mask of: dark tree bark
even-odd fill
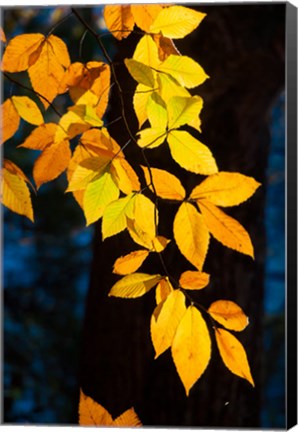
[[[183,54],[190,56],[200,63],[211,78],[196,90],[204,99],[202,118],[203,132],[199,139],[211,148],[221,171],[236,171],[253,177],[262,183],[262,188],[247,202],[229,211],[250,233],[255,250],[255,260],[226,248],[212,239],[204,270],[212,275],[209,287],[199,293],[198,299],[205,306],[218,299],[228,299],[237,302],[249,316],[250,326],[237,336],[246,349],[256,387],[230,373],[224,366],[213,342],[212,359],[206,371],[193,388],[187,398],[168,350],[155,361],[150,336],[150,317],[155,305],[154,292],[139,299],[129,300],[110,298],[106,295],[117,278],[111,275],[113,263],[117,257],[136,249],[126,232],[106,240],[102,244],[99,225],[94,236],[94,256],[86,312],[81,363],[81,385],[84,391],[108,409],[114,417],[133,405],[145,425],[164,426],[259,427],[262,387],[263,270],[265,245],[264,218],[264,200],[266,189],[266,167],[270,141],[268,114],[274,100],[284,85],[284,60],[285,4],[203,6],[196,9],[208,13],[199,29],[177,45]],[[152,166],[166,169],[178,176],[189,192],[200,178],[179,168],[163,147],[147,152]],[[177,278],[182,271],[191,267],[178,251],[173,241],[164,256],[170,272]],[[127,115],[135,132],[137,127],[130,103],[134,84],[124,69],[117,65],[117,71],[125,93]],[[178,206],[161,204],[160,215],[160,233],[172,238],[172,221]],[[118,59],[131,57],[138,37],[130,36],[127,42],[121,42]],[[122,145],[130,138],[122,123],[117,122],[110,133]],[[139,150],[128,145],[126,153],[128,160],[135,164],[144,163]],[[158,261],[154,256],[141,270],[150,272],[163,272]],[[111,118],[117,118],[120,109],[118,96],[114,85]]]

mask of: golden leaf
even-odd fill
[[[133,59],[139,62],[156,69],[160,63],[160,60],[158,56],[158,49],[155,43],[150,35],[144,35],[140,40],[137,45],[133,55]]]
[[[156,303],[158,304],[165,300],[168,296],[173,290],[172,284],[170,282],[167,276],[160,281],[156,287]]]
[[[162,9],[162,5],[155,4],[149,5],[151,4],[137,5],[131,4],[131,11],[134,18],[135,23],[139,28],[149,34],[150,28],[155,19]]]
[[[242,345],[236,337],[226,330],[217,328],[215,332],[216,339],[220,354],[225,365],[232,373],[245,379],[254,387],[254,382],[251,373],[246,353]]]
[[[247,327],[248,323],[248,317],[244,313],[240,307],[240,306],[235,303],[231,301],[225,300],[219,300],[212,303],[208,309],[208,313],[217,321],[221,324],[228,329],[236,331],[242,331]]]
[[[19,127],[20,121],[20,117],[11,99],[7,99],[1,106],[1,115],[2,119],[0,128],[1,134],[1,144],[5,142],[9,139],[15,134]]]
[[[150,250],[158,253],[162,252],[170,241],[166,238],[162,236],[156,236],[156,237],[152,239],[152,246]]]
[[[211,234],[220,242],[225,246],[252,257],[254,259],[254,252],[252,243],[249,235],[247,232],[239,222],[226,214],[207,200],[200,199],[198,203],[200,209],[205,223]]]
[[[149,149],[155,148],[159,146],[164,142],[167,135],[167,134],[164,128],[149,128],[141,130],[138,134],[139,136],[137,143],[142,148],[151,148]]]
[[[149,250],[139,250],[130,253],[124,256],[119,257],[115,262],[113,268],[113,273],[115,273],[121,275],[125,275],[133,273],[140,267],[149,254]]]
[[[1,41],[5,43],[6,43],[6,37],[2,27],[0,27],[0,41]]]
[[[199,96],[187,97],[175,96],[169,99],[167,106],[168,114],[168,129],[176,129],[185,124],[192,125],[195,118],[197,118],[203,106],[203,100]]]
[[[162,34],[153,34],[153,39],[157,45],[158,51],[159,60],[162,62],[170,55],[181,55],[174,43],[171,39],[166,37],[162,36]]]
[[[24,96],[12,96],[11,100],[14,106],[20,117],[29,123],[35,125],[40,125],[44,123],[44,120],[42,115],[38,107],[34,101],[28,97]]]
[[[113,36],[119,40],[126,38],[130,34],[133,29],[134,25],[134,18],[132,14],[130,5],[107,5],[104,9],[104,17],[106,25],[108,29],[113,35]]]
[[[94,179],[105,172],[109,165],[112,157],[110,153],[102,151],[103,153],[99,156],[88,157],[79,161],[77,158],[77,165],[73,170],[71,178],[70,178],[68,187],[66,192],[72,192],[86,189],[89,183]]]
[[[135,196],[134,194],[131,194],[126,197],[116,200],[108,204],[103,213],[102,228],[102,236],[103,240],[120,232],[127,228],[127,217],[133,218],[133,215]]]
[[[43,150],[50,145],[55,144],[55,137],[59,126],[54,123],[47,123],[39,126],[34,129],[23,143],[17,147],[24,147],[30,149],[39,150]]]
[[[155,359],[170,347],[172,343],[178,326],[182,318],[186,311],[185,300],[184,294],[179,290],[173,290],[167,297],[160,307],[160,303],[152,314],[150,328],[152,341],[155,351]]]
[[[135,113],[138,120],[139,125],[139,129],[147,119],[148,118],[147,111],[147,105],[149,96],[153,93],[153,89],[149,87],[142,84],[138,84],[135,91],[133,98],[133,104]]]
[[[115,182],[118,187],[123,193],[128,195],[134,191],[140,191],[140,184],[137,175],[134,170],[131,166],[127,161],[127,160],[122,157],[116,157],[112,159],[111,166],[111,173]]]
[[[148,66],[147,65],[135,60],[133,58],[129,59],[125,59],[124,61],[127,68],[132,77],[139,83],[151,88],[154,88],[155,82],[155,74],[153,70]]]
[[[201,271],[207,254],[209,243],[209,232],[202,217],[191,203],[183,202],[179,208],[174,220],[174,237],[177,245],[180,251],[197,269]]]
[[[229,172],[218,172],[217,174],[211,175],[193,189],[190,198],[197,199],[206,199],[215,205],[224,207],[235,206],[245,201],[253,195],[256,190],[261,184],[252,178],[239,173]]]
[[[180,286],[183,288],[191,290],[199,290],[206,287],[208,285],[209,281],[209,274],[203,272],[191,271],[186,271],[181,274],[179,281]]]
[[[151,240],[156,237],[156,228],[158,224],[158,213],[157,209],[152,201],[148,198],[142,194],[137,194],[135,198],[134,209],[134,221],[137,226],[143,231],[144,231]]]
[[[136,427],[140,427],[143,425],[142,424],[134,409],[135,408],[130,408],[123,413],[114,420],[113,425],[113,426],[118,427],[130,427],[128,428]]]
[[[139,297],[145,294],[150,290],[162,279],[162,275],[154,275],[142,273],[134,273],[125,276],[117,282],[113,286],[108,295],[117,297],[126,298],[134,298]]]
[[[45,40],[45,36],[39,33],[33,34],[25,34],[19,35],[10,40],[6,48],[3,56],[2,65],[2,70],[9,72],[19,72],[27,70],[38,58],[42,45]]]
[[[186,193],[179,179],[172,174],[164,170],[159,169],[155,168],[150,169],[155,190],[156,194],[160,197],[164,199],[175,200],[182,201],[185,197]],[[151,184],[151,180],[148,167],[142,166],[145,176],[146,183],[147,183],[152,191],[154,190]]]
[[[187,396],[189,395],[189,391],[191,388],[204,372],[208,365],[211,355],[211,342],[209,332],[206,323],[201,314],[194,306],[189,306],[181,320],[176,331],[172,345],[172,356],[179,376],[184,386]]]

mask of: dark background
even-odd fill
[[[132,300],[108,298],[107,294],[115,278],[111,276],[112,264],[118,256],[132,250],[132,244],[126,232],[100,243],[100,224],[84,229],[84,218],[69,194],[64,195],[66,183],[64,176],[41,188],[39,196],[34,200],[36,224],[3,209],[4,357],[4,421],[12,423],[76,423],[79,387],[109,410],[114,417],[133,405],[145,425],[232,427],[265,427],[276,428],[285,426],[284,289],[284,124],[284,80],[285,4],[201,6],[198,10],[206,12],[207,16],[196,31],[176,44],[182,54],[190,56],[200,63],[211,78],[196,90],[204,99],[201,140],[211,148],[221,171],[235,171],[252,176],[262,183],[262,188],[247,202],[228,213],[241,222],[250,234],[255,248],[255,261],[222,246],[213,239],[204,269],[212,275],[211,285],[200,293],[199,301],[207,306],[216,299],[229,299],[238,303],[250,318],[250,326],[237,336],[245,346],[256,385],[254,389],[245,381],[231,374],[223,365],[214,344],[212,359],[205,373],[186,397],[169,352],[155,360],[149,332],[150,316],[154,307],[154,293],[149,293],[143,298]],[[3,26],[8,39],[23,32],[48,32],[58,19],[70,12],[65,8],[45,8],[5,9]],[[153,166],[162,167],[179,176],[188,192],[200,178],[179,168],[163,150],[163,156],[157,148],[147,153]],[[85,29],[73,16],[53,32],[66,41],[73,61],[77,61],[79,41]],[[30,173],[33,152],[15,148],[31,130],[25,123],[19,134],[5,144],[4,154]],[[132,55],[138,36],[131,35],[126,42],[117,43],[110,37],[104,38],[104,43],[117,61]],[[169,269],[176,276],[189,266],[172,244],[165,255]],[[161,209],[161,233],[171,237],[171,219],[178,207],[165,207]],[[101,53],[87,34],[82,49],[83,61],[99,58]],[[79,12],[100,32],[101,8],[88,8]],[[119,67],[117,71],[128,95],[132,94],[134,85],[124,68]],[[126,141],[126,133],[121,122],[117,122],[110,131],[122,146]],[[118,117],[117,95],[113,91],[107,122]],[[3,84],[5,98],[12,92],[23,93],[6,80]],[[143,267],[144,271],[159,271],[154,260]],[[132,149],[126,156],[138,163],[138,157]],[[66,100],[59,96],[56,105],[62,107]],[[18,78],[26,83],[24,73]]]

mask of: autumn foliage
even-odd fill
[[[34,221],[34,214],[31,202],[30,188],[34,191],[66,172],[68,184],[65,192],[72,194],[83,211],[87,226],[101,219],[102,241],[127,229],[136,245],[135,249],[115,261],[113,271],[120,279],[110,288],[109,297],[138,298],[154,288],[156,293],[156,307],[152,312],[150,332],[156,358],[169,349],[187,396],[208,366],[215,341],[223,362],[230,372],[254,384],[245,350],[234,333],[244,330],[248,324],[248,319],[241,307],[231,300],[214,299],[212,305],[203,305],[194,300],[192,293],[207,288],[211,276],[203,270],[210,242],[215,240],[235,251],[254,258],[254,250],[248,233],[240,223],[225,212],[225,208],[239,205],[249,199],[260,185],[252,178],[236,172],[221,171],[207,144],[197,139],[190,131],[201,132],[200,113],[203,107],[203,98],[190,92],[210,77],[195,60],[180,53],[175,46],[174,40],[184,38],[197,28],[206,15],[183,6],[169,5],[118,5],[105,7],[103,14],[107,28],[117,40],[126,39],[137,27],[141,34],[132,58],[126,58],[124,64],[137,84],[131,101],[140,128],[136,134],[132,133],[124,108],[122,86],[112,61],[102,41],[93,28],[81,18],[79,12],[72,10],[83,26],[96,39],[106,62],[91,60],[85,64],[71,61],[66,44],[54,35],[22,34],[8,41],[4,51],[1,67],[6,79],[13,80],[13,73],[27,71],[32,88],[28,88],[28,96],[13,95],[2,103],[2,143],[7,142],[18,130],[21,119],[33,125],[31,133],[20,143],[19,147],[40,151],[32,170],[34,185],[13,161],[3,160],[1,187],[3,204],[11,210]],[[128,425],[137,426],[140,422],[132,410],[114,420],[106,410],[81,392],[80,424]],[[205,177],[188,194],[180,179],[168,171],[150,165],[150,149],[167,146],[175,163],[186,171]],[[130,138],[129,142],[116,142],[109,132],[105,117],[112,83],[117,89],[122,109],[122,118]],[[189,264],[189,269],[181,274],[179,280],[174,279],[164,261],[169,242],[174,242]],[[172,238],[167,238],[159,233],[159,200],[177,202],[177,210],[174,220]],[[164,270],[162,274],[149,274],[142,272],[141,266],[150,254],[157,254]],[[137,175],[133,160],[128,160],[125,151],[128,146],[135,146],[143,159],[142,176]],[[61,113],[55,108],[55,100],[62,94],[68,94],[72,103]],[[57,114],[57,122],[44,123],[44,113],[50,106]],[[31,99],[32,91],[40,99],[38,104]],[[1,40],[6,43],[4,33]]]

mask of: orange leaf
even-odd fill
[[[0,41],[4,42],[5,44],[6,42],[6,37],[4,32],[1,26],[0,29]]]
[[[185,191],[179,179],[172,174],[164,170],[159,169],[155,168],[150,169],[155,190],[158,196],[165,199],[176,200],[182,201],[185,197]],[[142,166],[145,176],[146,182],[149,186],[151,190],[154,190],[151,183],[150,173],[148,167]]]
[[[166,277],[159,282],[156,288],[156,303],[158,304],[166,299],[169,294],[173,291],[173,288],[170,282],[167,277]]]
[[[113,424],[113,420],[111,416],[105,408],[96,402],[90,397],[85,395],[81,389],[80,391],[79,414],[79,424],[82,426],[100,426],[98,425],[106,426],[110,426]]]
[[[38,58],[42,45],[45,40],[45,36],[41,34],[38,33],[34,34],[25,34],[19,35],[10,40],[7,46],[3,56],[2,65],[2,70],[9,72],[19,72],[27,70],[31,66],[33,65]]]
[[[115,419],[113,423],[114,427],[131,427],[129,428],[135,427],[139,427],[143,426],[133,407],[129,409]]]
[[[116,184],[121,191],[127,195],[134,191],[140,191],[140,184],[137,176],[134,170],[128,162],[124,158],[120,157],[121,158],[117,157],[112,160],[111,167],[111,173]]]
[[[145,250],[139,250],[130,253],[127,255],[118,258],[115,262],[113,268],[113,273],[115,273],[121,275],[126,275],[134,272],[139,269],[139,268],[147,257],[148,257],[149,253],[149,251]]]
[[[215,332],[216,339],[220,354],[225,365],[232,373],[245,379],[254,387],[254,383],[247,358],[247,356],[242,344],[238,340],[238,339],[229,332],[223,329],[217,328]]]
[[[1,109],[1,115],[2,119],[1,124],[1,143],[3,143],[9,139],[15,134],[19,127],[20,121],[20,117],[18,113],[13,104],[11,99],[8,99],[2,104]]]
[[[220,300],[213,302],[210,306],[208,310],[209,314],[217,321],[221,324],[228,329],[236,331],[242,331],[247,327],[248,323],[248,318],[237,304],[231,301],[225,300]]]
[[[147,33],[149,33],[150,27],[151,25],[154,21],[159,13],[162,9],[162,6],[157,4],[149,5],[150,4],[138,5],[133,5],[132,3],[131,7],[131,11],[135,22],[138,27]]]
[[[120,40],[127,37],[133,29],[134,25],[134,18],[132,14],[130,5],[107,5],[104,9],[104,17],[108,30],[112,33],[114,37]]]
[[[194,290],[198,290],[204,288],[209,282],[209,274],[203,272],[191,271],[187,271],[183,273],[182,273],[180,277],[179,282],[180,286],[186,289]]]
[[[248,233],[238,221],[227,215],[221,210],[206,200],[199,200],[198,204],[203,216],[204,222],[212,235],[225,246],[252,257],[254,259],[254,250]]]
[[[96,152],[99,150],[107,150],[115,155],[119,156],[123,155],[120,147],[112,137],[108,133],[107,129],[103,128],[100,130],[93,128],[82,134],[80,141],[84,146],[93,151]]]
[[[193,189],[190,198],[197,199],[206,199],[218,206],[227,207],[237,205],[245,201],[253,195],[256,190],[261,184],[252,178],[239,173],[229,172],[220,172],[207,177],[206,179]]]
[[[162,34],[154,34],[153,37],[158,49],[159,60],[163,62],[168,56],[172,54],[175,55],[181,55],[177,48],[172,40],[172,39],[162,36]]]
[[[57,130],[59,126],[54,123],[47,123],[39,126],[34,129],[24,142],[17,147],[24,147],[29,149],[40,150],[44,150],[48,146],[55,142],[55,137]]]

